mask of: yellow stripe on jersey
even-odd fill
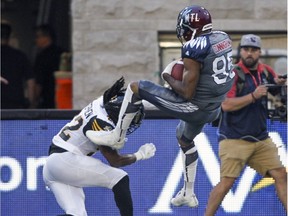
[[[98,131],[103,130],[99,125],[96,119],[95,119],[92,124],[92,128],[94,131]]]

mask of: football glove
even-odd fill
[[[165,81],[163,77],[163,74],[167,73],[167,74],[171,75],[172,70],[174,66],[180,59],[177,59],[173,61],[168,64],[165,68],[161,74],[161,78]]]
[[[156,151],[156,148],[154,144],[152,143],[147,143],[143,145],[142,145],[136,153],[134,153],[135,156],[137,161],[142,160],[148,159],[154,156]]]

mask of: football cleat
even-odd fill
[[[108,146],[114,149],[121,149],[123,146],[125,142],[125,139],[120,139],[119,135],[117,134],[116,134],[115,130],[109,131],[98,131],[88,130],[86,133],[86,135],[91,141],[97,145],[101,145]]]
[[[190,196],[184,196],[184,190],[182,189],[183,190],[179,191],[175,197],[171,199],[171,204],[177,207],[182,206],[194,207],[198,207],[199,203],[197,198],[196,198],[195,194],[194,194]]]

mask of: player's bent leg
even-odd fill
[[[87,213],[85,207],[85,195],[82,188],[76,187],[75,187],[57,182],[53,182],[49,187],[53,193],[56,199],[59,206],[64,210],[66,214],[71,215],[76,215],[87,216]]]
[[[194,186],[196,174],[198,159],[198,154],[197,149],[193,141],[190,145],[183,147],[181,147],[181,151],[184,171],[184,184],[183,188],[179,191],[175,197],[171,199],[171,204],[175,206],[182,206],[197,207],[199,204],[198,200],[194,192]]]
[[[121,216],[133,216],[133,204],[130,190],[129,179],[128,175],[126,175],[112,188],[113,194],[114,192],[114,197],[116,204],[120,211]]]
[[[118,121],[116,126],[114,130],[110,131],[93,131],[89,130],[86,132],[86,136],[93,142],[98,145],[103,145],[113,147],[117,149],[122,146],[124,145],[127,130],[129,127],[134,117],[138,111],[139,107],[142,103],[142,101],[135,95],[130,86],[131,85],[128,85],[119,114]],[[135,88],[134,86],[133,89]]]

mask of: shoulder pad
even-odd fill
[[[108,131],[112,130],[114,127],[110,124],[107,122],[100,119],[96,116],[90,119],[90,120],[83,129],[84,134],[85,134],[87,130],[102,131],[100,130]]]
[[[210,43],[208,37],[203,35],[196,38],[187,42],[183,47],[182,52],[182,58],[189,58],[194,59],[200,62],[203,62],[204,57],[206,56],[210,46]]]

